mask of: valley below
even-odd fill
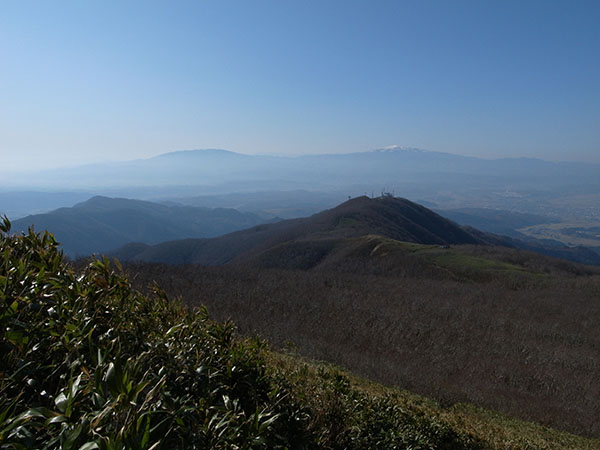
[[[583,246],[600,249],[600,222],[592,221],[573,221],[571,222],[563,222],[551,224],[544,224],[527,227],[517,230],[523,234],[538,239],[549,239],[560,242],[569,246]]]

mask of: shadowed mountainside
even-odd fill
[[[523,249],[586,264],[600,264],[600,255],[583,247],[570,248],[558,243],[550,245],[541,241],[530,240],[526,242],[509,237],[498,236],[469,227],[463,227],[418,204],[405,199],[388,196],[373,198],[363,196],[349,200],[334,208],[326,210],[307,218],[292,219],[258,226],[211,239],[189,239],[164,242],[153,246],[136,243],[129,244],[112,252],[112,256],[124,261],[133,260],[174,264],[192,264],[215,265],[247,263],[258,264],[265,267],[308,268],[313,267],[332,251],[354,246],[348,239],[373,235],[404,242],[439,245],[459,245],[463,244],[496,245]]]
[[[386,197],[371,199],[367,197],[358,197],[333,208],[306,218],[288,220],[270,224],[266,224],[212,239],[174,241],[151,246],[130,245],[113,252],[112,256],[125,260],[135,260],[176,264],[194,263],[213,265],[249,261],[264,252],[285,244],[295,243],[301,247],[311,242],[327,246],[327,242],[369,235],[380,235],[394,240],[418,243],[443,245],[456,244],[498,244],[502,241],[494,236],[479,232],[472,232],[463,228],[422,206],[405,199]]]
[[[33,225],[37,231],[47,230],[53,233],[61,244],[65,253],[70,256],[86,255],[107,251],[131,242],[139,242],[152,244],[169,240],[193,237],[211,237],[250,227],[265,221],[253,213],[242,213],[233,209],[215,208],[217,209],[175,205],[166,205],[145,201],[97,196],[69,208],[62,208],[43,214],[28,216],[13,222],[13,231],[24,231]]]

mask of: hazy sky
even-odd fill
[[[29,160],[31,165],[60,165],[102,160],[140,158],[181,149],[224,148],[239,152],[288,154],[362,151],[395,144],[483,157],[530,156],[548,159],[600,161],[600,1],[565,0],[387,1],[299,1],[95,1],[5,1],[0,6],[0,169],[14,169]]]

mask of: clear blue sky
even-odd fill
[[[5,0],[0,11],[0,167],[12,170],[29,159],[47,165],[139,158],[181,149],[224,148],[239,152],[288,154],[362,151],[394,144],[483,157],[526,156],[557,160],[600,160],[600,0],[478,1],[366,1],[248,1],[29,1]]]

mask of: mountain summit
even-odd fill
[[[293,244],[301,253],[305,244],[310,247],[326,241],[336,241],[370,235],[376,235],[396,240],[415,243],[447,245],[452,244],[481,244],[494,243],[494,237],[480,232],[468,230],[424,207],[408,200],[385,195],[379,198],[359,197],[347,201],[336,207],[319,213],[307,218],[293,219],[270,224],[265,224],[212,239],[188,239],[181,241],[173,241],[151,246],[127,245],[113,254],[120,259],[139,260],[177,264],[188,263],[197,263],[205,265],[218,265],[239,262],[248,262],[262,254],[281,246]]]

